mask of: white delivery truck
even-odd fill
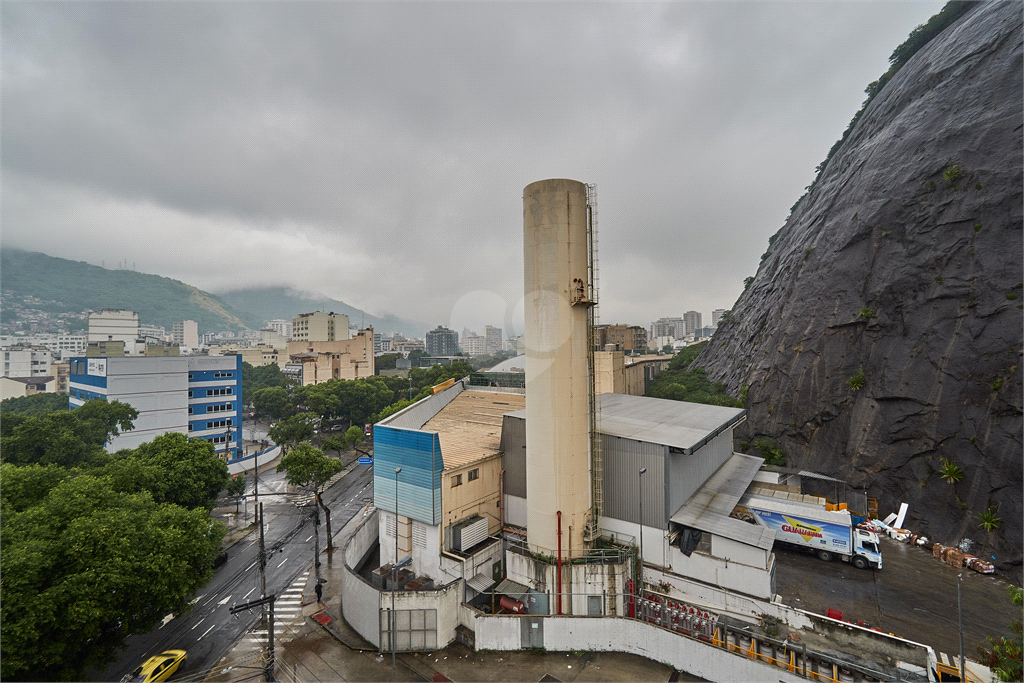
[[[733,515],[772,529],[776,532],[776,542],[813,551],[821,560],[828,561],[838,557],[860,569],[872,568],[882,569],[882,559],[879,548],[879,539],[875,533],[855,527],[851,513],[847,510],[827,510],[823,506],[754,495],[748,493],[739,502]]]

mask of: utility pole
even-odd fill
[[[266,599],[266,578],[265,574],[266,560],[263,509],[263,505],[260,503],[258,507],[259,513],[260,534],[259,541],[259,567],[261,583],[261,597]],[[264,610],[264,615],[261,621],[266,622],[266,614]]]
[[[963,641],[962,614],[961,589],[963,573],[961,572],[958,576],[958,617],[959,629],[960,651],[960,679],[962,682],[966,682],[965,673],[964,648]]]
[[[269,616],[268,645],[267,660],[264,669],[266,681],[270,682],[274,681],[275,658],[274,641],[274,603],[277,596],[269,595],[240,605],[236,605],[230,608],[229,612],[233,615],[244,610],[248,611],[255,607],[259,606],[265,609],[269,606]]]
[[[317,497],[314,493],[313,510],[314,534],[314,566],[317,583],[319,586],[320,578],[320,568],[321,564],[319,558],[319,527],[320,523],[319,510],[317,503]]]

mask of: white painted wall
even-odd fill
[[[464,590],[464,582],[459,581],[450,584],[441,589],[424,591],[398,591],[394,594],[396,610],[411,609],[437,609],[437,649],[443,648],[455,640],[455,630],[460,622],[460,607]],[[385,609],[391,609],[391,593],[381,593],[381,606]]]
[[[767,569],[771,550],[766,550],[717,535],[712,535],[711,546],[712,555],[723,558],[756,568]]]
[[[527,523],[527,508],[526,499],[516,496],[505,494],[505,522],[516,526],[525,527]]]
[[[804,679],[781,668],[768,665],[653,625],[627,618],[567,617],[543,616],[544,646],[548,651],[586,650],[626,652],[643,656],[708,680],[725,682],[769,680],[791,683],[803,683]],[[520,650],[521,631],[520,620],[529,617],[480,615],[476,620],[475,636],[477,649]]]
[[[732,591],[736,591],[766,600],[771,600],[770,571],[764,568],[753,567],[733,560],[711,556],[696,552],[687,557],[675,546],[670,546],[670,566],[673,574],[683,577],[688,577]],[[651,580],[649,576],[645,575],[647,581]]]
[[[379,611],[381,604],[381,593],[375,589],[354,572],[354,566],[368,549],[377,541],[378,525],[378,511],[366,517],[353,533],[344,549],[345,570],[342,577],[342,612],[349,625],[376,647],[380,647],[379,634]]]

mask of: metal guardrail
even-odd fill
[[[615,546],[617,547],[601,548],[564,549],[561,553],[561,563],[617,563],[624,562],[631,554],[631,549]],[[556,550],[542,547],[517,538],[505,538],[506,548],[516,553],[530,556],[537,560],[552,564],[558,563],[559,558]]]

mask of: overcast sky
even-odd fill
[[[647,325],[657,317],[731,307],[775,232],[865,97],[863,89],[886,70],[888,56],[910,31],[941,9],[943,2],[705,2],[604,4],[450,3],[53,3],[2,2],[2,244],[115,268],[120,261],[212,291],[278,285],[319,292],[376,314],[386,312],[459,329],[491,323],[519,332],[522,304],[522,187],[536,180],[564,176],[597,185],[601,321]]]

